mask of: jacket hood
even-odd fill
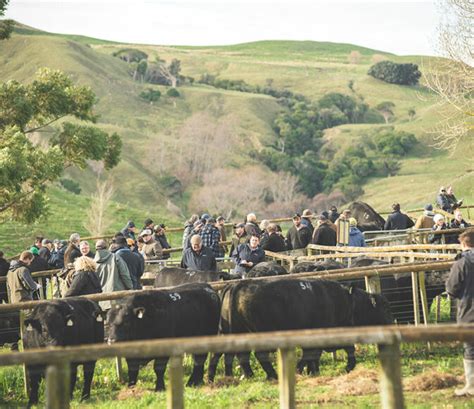
[[[12,260],[10,264],[9,270],[13,271],[19,268],[24,267],[25,267],[25,264],[19,260]]]
[[[97,250],[96,256],[95,257],[95,261],[99,263],[101,263],[105,262],[114,255],[107,249],[103,249],[101,250]]]
[[[357,227],[351,227],[350,230],[349,235],[352,236],[358,235],[362,233],[361,232]]]

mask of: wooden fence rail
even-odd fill
[[[231,352],[279,350],[278,365],[280,397],[280,408],[295,408],[295,348],[324,348],[355,344],[377,344],[379,348],[379,358],[381,366],[380,385],[382,408],[398,409],[404,407],[401,373],[400,342],[436,341],[447,342],[457,341],[464,342],[474,342],[474,325],[437,325],[424,327],[400,327],[396,326],[378,327],[356,327],[291,331],[170,339],[134,341],[110,345],[100,344],[71,347],[29,350],[23,352],[0,354],[0,366],[19,365],[46,365],[46,408],[69,408],[69,383],[64,381],[63,375],[67,374],[70,363],[74,361],[83,361],[114,357],[149,358],[164,356],[171,356],[167,404],[168,408],[184,408],[183,388],[183,361],[181,357],[185,354],[202,354],[210,352]]]

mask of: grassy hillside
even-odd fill
[[[195,210],[187,207],[190,197],[203,186],[202,175],[225,167],[243,175],[256,166],[258,177],[273,180],[269,170],[248,156],[249,150],[258,150],[275,140],[272,124],[275,117],[283,108],[274,98],[265,95],[224,90],[197,84],[180,87],[181,97],[174,99],[164,96],[157,103],[149,104],[139,98],[139,93],[146,88],[160,89],[165,95],[166,87],[135,82],[130,77],[128,64],[111,55],[124,47],[134,47],[147,53],[150,61],[157,57],[169,61],[174,58],[181,60],[182,74],[198,79],[202,74],[211,74],[224,79],[242,80],[252,85],[264,85],[271,80],[274,87],[288,89],[314,100],[329,92],[355,93],[371,106],[387,100],[395,103],[393,125],[399,130],[413,132],[421,142],[403,162],[398,176],[383,179],[371,178],[365,186],[363,198],[380,210],[386,210],[395,199],[405,206],[417,206],[432,201],[439,185],[453,183],[457,196],[474,203],[474,175],[471,164],[458,159],[473,157],[467,146],[461,146],[455,160],[432,148],[432,137],[427,132],[440,117],[433,102],[425,88],[390,85],[374,79],[366,74],[373,62],[381,59],[422,64],[426,61],[420,56],[402,57],[353,45],[303,41],[264,41],[228,46],[206,47],[126,45],[84,37],[46,33],[24,26],[19,26],[10,40],[0,42],[0,81],[14,79],[24,82],[31,81],[37,69],[45,66],[65,71],[79,83],[91,86],[98,97],[99,126],[110,132],[117,132],[122,136],[124,145],[122,162],[110,174],[117,190],[113,200],[124,209],[123,220],[117,221],[119,226],[132,214],[143,215],[151,210],[164,216],[177,204],[176,218]],[[341,125],[325,131],[325,141],[337,150],[365,139],[374,125]],[[67,176],[79,182],[86,196],[95,190],[95,175],[92,169],[84,171],[70,170]],[[73,203],[87,204],[87,198],[68,195],[67,204],[61,204],[61,194],[53,188],[53,203],[55,211],[69,215]],[[79,228],[71,218],[71,226],[50,227],[52,236]],[[0,229],[14,230],[22,236],[29,232],[8,223]],[[357,64],[349,63],[348,56],[353,50],[359,53]],[[200,173],[192,167],[202,163],[205,170]],[[413,108],[417,113],[411,121],[407,111]],[[353,92],[348,87],[348,81],[353,81]],[[229,189],[233,189],[233,181],[229,179]]]

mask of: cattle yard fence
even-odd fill
[[[46,365],[46,408],[51,409],[69,409],[69,378],[71,362],[79,362],[116,357],[141,358],[170,357],[168,370],[169,376],[167,391],[167,408],[184,409],[183,354],[223,353],[233,353],[247,351],[278,351],[277,358],[280,408],[291,409],[296,407],[295,383],[296,348],[325,348],[356,344],[378,344],[380,367],[380,395],[382,408],[399,409],[405,408],[402,383],[400,344],[416,342],[474,342],[474,325],[433,325],[425,327],[399,326],[355,327],[327,329],[284,331],[259,333],[125,342],[111,345],[99,344],[70,347],[61,347],[0,354],[0,366],[21,365]]]

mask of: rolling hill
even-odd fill
[[[204,175],[227,169],[231,177],[227,188],[234,189],[233,179],[250,172],[270,182],[277,176],[250,155],[250,151],[258,150],[274,141],[276,136],[272,124],[276,115],[284,109],[274,97],[261,94],[220,89],[196,83],[179,87],[180,98],[165,97],[166,87],[132,81],[129,64],[111,55],[124,48],[135,48],[148,53],[148,59],[180,59],[183,75],[197,79],[202,75],[209,74],[225,79],[240,80],[255,86],[271,82],[275,88],[292,90],[314,101],[329,92],[358,93],[371,107],[388,100],[394,102],[394,120],[389,124],[399,130],[413,132],[421,142],[403,161],[398,175],[387,178],[370,178],[364,189],[363,198],[380,210],[386,210],[393,201],[398,201],[406,208],[432,202],[439,185],[453,183],[457,196],[474,203],[474,176],[466,147],[461,145],[454,161],[446,152],[433,149],[431,135],[427,132],[439,117],[434,101],[425,88],[386,84],[367,75],[367,71],[374,61],[382,59],[419,64],[422,70],[428,60],[421,56],[398,56],[349,44],[324,43],[308,41],[265,41],[227,46],[199,47],[120,44],[86,37],[47,33],[18,24],[12,39],[0,42],[0,80],[31,81],[38,68],[46,66],[66,72],[81,84],[90,85],[98,97],[97,112],[100,116],[98,125],[108,131],[119,132],[124,142],[122,161],[110,174],[116,190],[110,212],[117,215],[113,209],[130,209],[130,215],[157,214],[163,220],[177,220],[194,210],[195,196],[207,182]],[[346,124],[325,131],[325,142],[336,151],[365,139],[370,130],[383,124]],[[89,196],[95,190],[96,176],[92,167],[85,171],[71,170],[66,176],[80,183],[82,191],[77,217],[84,218]],[[51,189],[53,213],[69,211],[78,197],[55,187]],[[160,90],[164,96],[156,103],[151,104],[139,98],[139,93],[148,88]],[[22,234],[48,233],[48,221],[40,221],[38,225]],[[348,56],[353,51],[359,52],[358,63],[349,63]],[[81,228],[78,222],[64,227],[64,233]],[[415,118],[409,118],[408,109],[416,110]],[[12,229],[12,223],[6,223],[0,229]],[[128,219],[123,213],[117,227]],[[348,87],[348,81],[353,81],[353,92]]]

